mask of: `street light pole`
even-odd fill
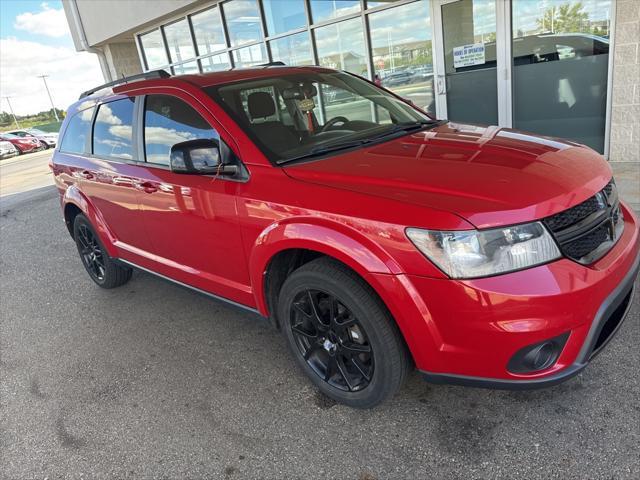
[[[58,122],[60,121],[51,95],[47,85],[46,78],[50,75],[44,75],[45,74],[38,76],[38,77],[43,79],[45,87],[51,103],[56,121]]]
[[[12,116],[17,127],[17,128],[21,128],[14,113],[9,99],[11,98],[8,96],[3,97],[5,98],[7,102]]]

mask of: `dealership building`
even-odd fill
[[[179,0],[62,0],[76,48],[97,54],[106,82],[145,71],[163,69],[177,75],[239,68],[279,61],[289,65],[319,65],[345,70],[369,78],[440,117],[460,122],[491,124],[575,140],[602,152],[610,161],[623,196],[640,209],[640,0]]]

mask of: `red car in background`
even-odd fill
[[[34,137],[20,137],[16,135],[9,133],[0,133],[0,140],[8,141],[14,145],[20,154],[29,153],[43,149],[43,147],[40,143],[38,139]]]
[[[544,387],[559,383],[581,372],[618,330],[627,312],[639,266],[638,218],[619,198],[609,165],[597,152],[574,142],[532,135],[505,128],[476,126],[435,120],[396,95],[354,75],[318,67],[263,67],[172,78],[165,72],[151,72],[115,87],[89,91],[69,109],[51,165],[59,192],[64,219],[89,277],[103,289],[123,285],[135,267],[265,316],[284,333],[296,363],[322,392],[345,404],[362,408],[377,405],[398,390],[414,365],[428,381],[511,389]],[[277,348],[252,339],[254,348]]]

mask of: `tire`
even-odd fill
[[[48,144],[46,142],[40,141],[40,144],[43,150],[46,150],[50,148]]]
[[[413,364],[403,339],[393,319],[373,289],[356,274],[341,263],[326,257],[322,257],[306,264],[293,272],[282,285],[278,301],[278,319],[295,360],[309,378],[324,394],[340,403],[356,408],[371,408],[392,397],[402,386]]]
[[[79,213],[74,220],[73,228],[74,238],[83,266],[93,281],[100,287],[107,289],[118,287],[126,283],[131,279],[132,273],[132,269],[117,264],[107,253],[95,230],[85,215]]]

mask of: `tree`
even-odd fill
[[[560,33],[564,33],[583,32],[589,29],[589,18],[588,13],[583,10],[585,8],[581,2],[561,4],[559,7],[553,6],[544,11],[542,18],[537,19],[538,28],[545,32]]]

